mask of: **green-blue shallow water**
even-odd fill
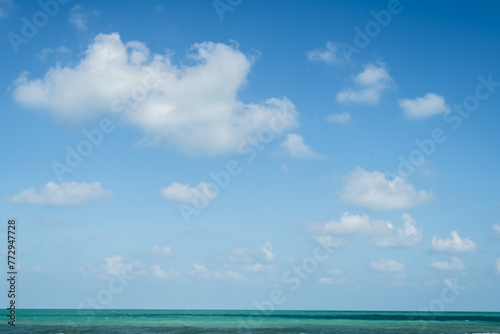
[[[121,333],[125,334],[146,333],[240,333],[325,334],[336,333],[340,334],[373,333],[409,333],[432,334],[500,333],[500,313],[468,312],[423,313],[419,312],[325,311],[276,311],[263,313],[259,311],[224,310],[63,310],[23,310],[17,310],[15,327],[7,325],[8,318],[4,309],[0,327],[0,333],[65,333]]]

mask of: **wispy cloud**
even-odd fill
[[[351,118],[351,116],[349,113],[345,112],[344,113],[340,113],[334,114],[327,116],[326,120],[329,122],[340,124],[344,124],[350,122]]]
[[[341,62],[343,58],[340,57],[340,50],[337,44],[331,42],[327,42],[325,48],[321,49],[317,49],[309,51],[306,54],[310,61],[319,61],[324,62],[329,64]]]
[[[405,264],[392,260],[382,260],[378,261],[371,261],[370,264],[370,268],[375,271],[382,272],[392,272],[399,273],[404,272],[405,268]]]
[[[70,182],[63,182],[59,184],[50,181],[38,191],[34,188],[27,189],[7,199],[13,203],[44,204],[58,206],[80,205],[85,204],[94,199],[103,199],[112,196],[111,191],[102,188],[100,182],[86,183],[85,182],[79,183],[74,181]]]
[[[211,200],[215,198],[215,194],[208,184],[204,182],[200,182],[196,187],[191,187],[190,184],[182,184],[177,182],[173,182],[170,186],[162,188],[160,191],[163,197],[166,199],[188,204],[192,204],[196,198],[203,198],[206,200]]]
[[[168,246],[162,247],[161,247],[157,245],[153,245],[150,250],[150,254],[154,257],[159,259],[163,259],[172,257],[173,253],[172,248]]]
[[[293,158],[306,159],[324,159],[325,157],[324,155],[314,152],[309,146],[305,144],[304,139],[300,135],[296,134],[288,134],[285,138],[281,144],[282,149]]]
[[[89,15],[88,14],[84,9],[84,8],[78,5],[75,5],[70,11],[70,15],[68,20],[71,24],[75,26],[77,30],[82,31],[88,30],[87,29],[88,19]]]
[[[157,279],[161,280],[179,278],[180,276],[179,272],[176,270],[171,268],[166,271],[161,269],[160,265],[154,265],[150,268],[152,271],[152,276]]]

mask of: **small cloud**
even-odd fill
[[[428,93],[422,97],[418,97],[414,99],[401,99],[398,101],[399,105],[404,111],[405,116],[409,118],[416,119],[422,119],[433,115],[437,115],[443,113],[450,113],[450,108],[446,105],[444,97],[432,93]]]
[[[469,239],[465,238],[461,238],[456,230],[449,233],[450,237],[445,239],[439,239],[434,235],[432,239],[432,247],[435,251],[439,252],[454,253],[461,253],[470,252],[474,251],[477,247],[476,243]]]
[[[346,112],[342,113],[340,113],[334,114],[327,116],[326,120],[329,122],[340,124],[345,124],[349,122],[350,122],[351,118],[350,114]]]
[[[154,257],[159,259],[163,259],[172,257],[173,253],[172,249],[168,246],[165,247],[161,247],[157,245],[153,245],[150,250],[150,254]]]
[[[75,26],[77,30],[82,31],[88,30],[87,29],[88,17],[89,15],[85,12],[84,8],[78,5],[75,5],[70,11],[70,15],[68,21]]]
[[[498,274],[500,274],[500,258],[497,258],[496,261],[496,269]]]
[[[378,171],[368,172],[362,168],[358,167],[346,176],[346,184],[343,189],[339,192],[339,198],[342,202],[374,210],[393,210],[410,208],[430,201],[433,197],[433,193],[423,190],[417,191],[414,186],[405,179],[399,176],[394,177],[392,180],[388,180],[384,173]]]
[[[219,271],[221,270],[216,270],[212,271],[208,270],[205,266],[195,263],[194,265],[194,269],[188,272],[189,275],[197,276],[201,279],[207,279],[212,278],[217,280],[226,281],[246,281],[246,278],[240,273],[229,270]]]
[[[100,182],[86,183],[85,182],[79,183],[74,181],[70,182],[65,181],[59,184],[50,181],[39,191],[33,188],[27,189],[18,194],[7,199],[13,203],[44,204],[58,206],[82,205],[87,203],[93,199],[103,199],[112,196],[112,192],[102,188]]]
[[[442,261],[432,261],[431,263],[431,267],[439,271],[462,271],[466,270],[466,268],[463,262],[460,258],[453,256],[450,260]]]
[[[381,260],[379,261],[371,261],[370,266],[371,269],[375,271],[382,272],[395,272],[399,273],[404,272],[405,264],[403,263],[397,262],[393,260]]]
[[[196,198],[201,198],[204,200],[211,200],[215,198],[215,194],[208,184],[204,182],[200,182],[195,188],[191,187],[189,183],[183,184],[176,182],[174,182],[169,186],[161,189],[162,196],[166,199],[188,204],[192,204]]]
[[[496,237],[499,238],[500,238],[500,224],[496,224],[492,225],[493,232],[494,232]]]
[[[44,48],[35,56],[42,62],[46,60],[47,56],[53,53],[53,50],[50,48]]]
[[[298,134],[288,134],[282,143],[281,148],[286,152],[293,158],[308,159],[324,159],[325,156],[317,153],[312,150],[309,146],[304,143],[304,139]]]
[[[310,51],[306,52],[309,61],[321,61],[329,64],[341,62],[341,58],[339,56],[339,48],[337,44],[331,42],[327,42],[325,49],[317,49]]]
[[[211,275],[208,269],[204,266],[200,264],[196,263],[194,263],[193,267],[195,268],[191,270],[187,273],[190,275],[194,275],[199,277],[200,278],[207,278],[211,277]]]
[[[125,259],[119,255],[115,255],[104,258],[104,264],[97,269],[93,269],[92,267],[88,266],[91,272],[95,272],[98,274],[98,278],[103,280],[107,280],[114,276],[131,275],[143,275],[144,271],[139,268],[141,265],[139,261],[131,262]]]
[[[334,235],[361,235],[370,237],[370,241],[373,246],[383,248],[411,248],[416,246],[422,239],[422,230],[417,225],[415,221],[410,215],[403,213],[402,218],[404,222],[403,227],[399,228],[389,221],[375,220],[371,220],[368,215],[357,215],[346,213],[337,221],[333,220],[320,224],[316,223],[310,227],[310,231],[314,231],[320,234],[316,239],[320,244],[324,244],[336,248],[341,247],[344,243],[341,238],[331,236]]]
[[[342,103],[345,102],[350,102],[362,104],[371,104],[373,105],[378,104],[382,93],[389,88],[392,81],[392,79],[388,72],[384,63],[375,64],[366,64],[364,71],[355,76],[353,80],[355,84],[359,87],[357,90],[347,89],[342,91],[337,94],[337,101]]]
[[[180,275],[176,270],[172,269],[171,268],[166,271],[162,270],[159,265],[152,265],[151,268],[153,277],[161,280],[168,279],[178,278],[181,276]]]
[[[265,265],[261,263],[257,262],[257,263],[250,265],[246,265],[242,267],[245,271],[253,272],[257,272],[272,271],[274,268],[274,266],[270,265]]]

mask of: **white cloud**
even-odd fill
[[[228,259],[232,262],[241,263],[239,264],[257,263],[261,262],[268,263],[275,261],[275,256],[272,250],[272,246],[271,242],[267,241],[260,249],[256,250],[257,249],[241,248],[232,250],[231,254]]]
[[[431,263],[431,267],[437,270],[442,271],[462,271],[466,270],[466,268],[463,262],[460,258],[453,256],[450,260],[442,261],[432,261]]]
[[[114,276],[133,275],[144,275],[144,270],[140,269],[141,265],[139,261],[132,262],[125,260],[122,256],[118,255],[114,255],[109,257],[104,258],[104,263],[101,267],[97,269],[93,269],[89,267],[93,272],[97,272],[100,279],[106,280]]]
[[[450,237],[445,239],[439,239],[434,235],[432,239],[432,248],[438,252],[458,253],[473,252],[477,247],[476,243],[471,240],[467,238],[461,238],[456,230],[449,233]]]
[[[378,104],[381,94],[390,87],[392,79],[385,67],[385,63],[379,63],[377,64],[366,64],[363,72],[359,73],[353,80],[355,84],[360,88],[356,90],[350,89],[342,91],[337,94],[337,101],[342,102],[350,102],[364,104]]]
[[[499,239],[500,237],[500,224],[495,224],[491,226],[493,227],[492,228],[495,234]]]
[[[320,224],[313,224],[310,229],[320,234],[317,238],[318,242],[337,247],[343,246],[344,242],[340,239],[331,235],[361,235],[370,237],[370,243],[376,247],[385,248],[408,248],[415,247],[422,239],[422,230],[417,225],[415,221],[410,215],[403,213],[402,218],[404,223],[402,228],[397,227],[389,221],[375,220],[371,220],[367,214],[361,215],[350,214],[346,212],[338,221],[333,220]]]
[[[195,275],[201,278],[207,278],[211,277],[210,271],[204,266],[197,263],[194,263],[193,267],[195,268],[187,273],[190,275]]]
[[[306,52],[307,56],[310,61],[322,61],[326,63],[336,63],[342,61],[339,57],[340,50],[337,44],[331,42],[327,42],[325,49],[317,49]]]
[[[153,277],[161,280],[166,279],[179,278],[180,274],[175,270],[171,268],[166,271],[162,270],[159,265],[152,265],[151,268]]]
[[[497,258],[496,261],[496,269],[498,274],[500,274],[500,258]]]
[[[112,196],[111,192],[101,187],[100,182],[86,183],[85,182],[79,183],[74,181],[70,182],[65,181],[59,184],[50,181],[39,191],[33,188],[27,189],[9,198],[9,202],[16,203],[43,204],[64,206],[65,205],[79,205],[88,203],[91,199],[102,199]]]
[[[272,271],[274,268],[274,266],[270,265],[265,265],[259,262],[256,263],[251,265],[246,265],[242,267],[245,271],[253,272],[257,272]]]
[[[328,116],[327,116],[326,120],[329,122],[340,124],[344,124],[350,122],[351,118],[350,114],[346,112],[342,113],[333,114]]]
[[[384,272],[404,272],[405,264],[403,263],[397,262],[393,260],[381,260],[379,261],[371,261],[370,266],[371,269],[375,271]]]
[[[317,158],[322,159],[326,157],[313,151],[309,146],[304,143],[304,139],[298,134],[287,134],[286,138],[285,138],[281,144],[282,149],[290,155],[291,157],[305,159],[312,159]]]
[[[225,281],[242,282],[246,281],[246,277],[242,274],[234,271],[228,270],[221,271],[217,270],[211,272],[212,277],[217,280]]]
[[[99,34],[77,65],[64,67],[59,65],[48,70],[42,79],[30,79],[25,72],[14,84],[14,99],[23,106],[48,110],[56,119],[71,123],[77,123],[99,118],[105,114],[126,116],[126,121],[143,130],[145,134],[141,144],[162,144],[190,155],[214,155],[235,152],[241,144],[267,127],[274,131],[275,137],[288,131],[296,126],[298,114],[293,104],[286,98],[270,98],[260,104],[254,103],[245,104],[237,99],[238,90],[245,84],[253,62],[234,46],[209,42],[194,44],[187,57],[189,61],[186,65],[178,66],[171,63],[170,55],[151,54],[146,45],[138,41],[123,43],[117,33],[107,35]]]
[[[406,117],[416,119],[420,119],[439,114],[444,113],[450,112],[450,108],[446,105],[444,97],[432,93],[428,93],[422,97],[418,97],[414,99],[400,99],[398,102],[400,106],[404,111]]]
[[[68,21],[75,26],[77,30],[82,31],[83,31],[87,30],[88,16],[89,16],[84,10],[82,6],[76,5],[70,11],[70,15]]]
[[[246,278],[240,273],[234,271],[228,270],[216,270],[210,271],[205,266],[195,263],[194,265],[194,269],[188,272],[189,275],[194,275],[201,279],[207,279],[212,278],[217,280],[226,281],[240,281],[238,282],[246,281]]]
[[[416,224],[415,220],[411,218],[410,214],[403,213],[402,218],[404,222],[404,228],[396,228],[391,222],[378,222],[374,224],[375,228],[378,231],[373,233],[372,241],[375,246],[380,247],[390,247],[394,248],[403,247],[415,247],[422,239],[422,231]]]
[[[151,247],[150,252],[151,255],[156,258],[163,259],[172,257],[173,253],[173,252],[170,246],[162,247],[155,245]]]
[[[192,204],[195,198],[203,198],[207,200],[211,200],[215,198],[215,194],[208,184],[204,182],[200,182],[195,188],[191,187],[190,184],[183,184],[176,182],[174,182],[169,186],[161,189],[160,191],[162,195],[166,199],[188,204]]]
[[[358,167],[346,177],[346,185],[339,193],[339,199],[343,202],[369,209],[376,210],[392,210],[409,208],[424,203],[429,202],[433,197],[433,193],[423,190],[417,191],[413,185],[403,178],[398,175],[391,180],[387,180],[385,174],[378,171],[368,172]]]

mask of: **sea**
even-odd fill
[[[231,333],[288,334],[339,334],[380,333],[431,334],[500,333],[500,313],[479,312],[396,312],[350,311],[255,311],[233,310],[90,310],[44,309],[16,309],[15,326],[9,325],[8,312],[4,308],[0,325],[0,333],[78,334],[83,333],[131,334],[162,333],[177,334],[186,333],[227,334]]]

